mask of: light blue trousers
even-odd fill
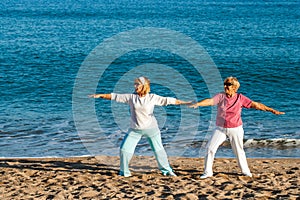
[[[157,161],[159,169],[161,170],[163,174],[168,174],[166,173],[172,172],[172,168],[170,167],[166,152],[162,144],[161,136],[160,131],[159,129],[153,129],[139,130],[131,129],[124,138],[120,148],[120,175],[125,176],[131,176],[131,174],[129,168],[129,164],[132,157],[134,153],[136,147],[138,143],[142,137],[143,136],[147,137],[147,139],[153,151]]]

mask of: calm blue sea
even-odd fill
[[[50,0],[1,0],[0,6],[0,157],[62,157],[107,154],[105,155],[118,155],[118,148],[126,132],[126,126],[119,125],[129,120],[125,117],[119,120],[119,111],[114,111],[115,105],[127,115],[129,107],[98,99],[94,101],[85,96],[90,92],[109,93],[117,90],[116,83],[121,81],[127,74],[139,76],[139,70],[134,71],[134,67],[152,64],[147,75],[158,73],[163,77],[168,77],[168,70],[183,76],[197,97],[189,100],[189,96],[176,96],[176,92],[164,85],[177,81],[169,74],[169,78],[163,78],[163,83],[157,80],[160,76],[150,79],[153,83],[151,92],[164,96],[175,96],[184,100],[198,101],[204,98],[211,97],[204,77],[192,70],[193,66],[179,55],[162,50],[143,47],[145,41],[137,40],[139,48],[118,57],[110,63],[108,68],[97,81],[96,88],[89,88],[89,84],[76,90],[82,90],[82,101],[94,105],[94,113],[86,113],[86,120],[74,120],[80,109],[74,113],[74,86],[84,62],[97,46],[119,34],[142,28],[151,28],[174,31],[192,39],[203,47],[214,63],[222,79],[232,75],[239,78],[241,85],[240,92],[251,98],[286,113],[280,117],[270,113],[252,110],[243,110],[243,116],[245,135],[245,149],[248,157],[266,157],[270,158],[287,157],[300,157],[300,80],[300,1],[281,0],[271,1],[244,1],[240,0],[220,1],[203,1],[179,0],[175,1],[141,0],[107,1],[85,0],[70,0],[66,1]],[[204,153],[204,146],[210,135],[214,122],[212,117],[213,109],[209,108],[191,109],[181,106],[158,107],[155,112],[161,127],[163,141],[169,156],[203,157]],[[138,145],[136,153],[140,155],[153,155],[147,141],[143,139]],[[231,148],[225,144],[216,154],[220,157],[234,157]],[[130,94],[133,90],[132,78],[121,89]],[[87,125],[94,120],[92,115],[96,115],[96,123],[101,126],[101,131]],[[79,132],[77,127],[87,122],[86,130]],[[187,84],[182,82],[182,87],[175,88],[185,90]],[[91,77],[83,76],[84,81],[88,82]],[[197,121],[188,123],[186,117]],[[181,40],[174,35],[170,40]],[[83,102],[81,108],[86,110]]]

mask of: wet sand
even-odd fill
[[[215,159],[214,166],[214,176],[203,180],[198,177],[203,173],[203,158],[184,158],[170,157],[170,162],[175,172],[179,176],[175,177],[163,176],[157,168],[155,159],[153,157],[135,156],[132,160],[131,164],[132,176],[127,178],[118,176],[119,162],[119,157],[97,156],[95,157],[57,158],[40,158],[0,159],[0,199],[4,200],[9,199],[55,199],[59,200],[66,199],[181,199],[292,199],[300,199],[300,159],[248,159],[249,166],[253,174],[253,178],[243,176],[238,167],[235,159],[221,158]]]

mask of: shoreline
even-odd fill
[[[0,195],[1,199],[226,199],[276,199],[280,198],[287,199],[298,199],[300,192],[300,169],[300,158],[247,158],[253,176],[252,178],[243,176],[240,171],[235,158],[216,158],[214,164],[214,176],[205,180],[198,178],[203,172],[203,158],[168,157],[177,177],[173,177],[163,176],[158,169],[154,156],[134,156],[130,166],[133,176],[126,178],[118,176],[119,164],[119,156],[88,156],[84,157],[54,158],[0,158],[0,172],[2,179],[0,182]]]
[[[92,158],[96,158],[107,157],[111,158],[115,157],[119,157],[119,155],[114,156],[108,155],[81,155],[77,156],[65,156],[67,157],[59,156],[54,156],[36,157],[1,157],[0,155],[0,162],[1,160],[18,159],[59,159],[77,159],[84,158],[82,159]],[[258,159],[271,159],[269,160],[278,159],[293,159],[297,160],[298,158],[300,161],[300,157],[250,157],[246,155],[247,159],[247,160]],[[203,159],[203,156],[199,157],[192,157],[184,156],[186,157],[178,156],[168,156],[169,160],[171,158],[181,158],[186,159],[184,158],[193,159]],[[227,156],[229,157],[224,156],[220,156],[216,155],[215,159],[236,159],[236,157],[235,157]],[[152,156],[146,155],[139,155],[135,153],[134,156],[135,157],[148,157],[150,158],[154,156],[150,155]]]

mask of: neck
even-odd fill
[[[138,94],[139,97],[145,97],[147,95],[145,94]]]
[[[236,93],[228,94],[226,93],[227,98],[228,97],[232,97],[235,96]]]

